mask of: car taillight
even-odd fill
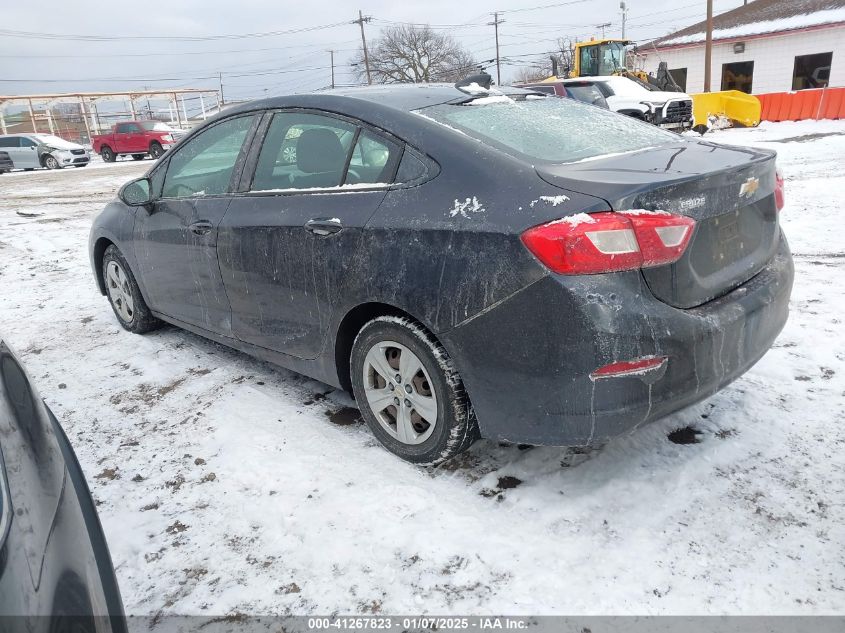
[[[775,197],[776,207],[779,212],[785,206],[785,187],[783,175],[780,168],[776,168],[775,185]]]
[[[524,232],[521,237],[524,244],[540,261],[556,274],[592,274],[659,266],[673,263],[680,258],[690,241],[695,223],[691,218],[660,212],[635,210],[619,212],[603,212],[591,214],[578,214],[531,228]]]

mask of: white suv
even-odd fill
[[[647,121],[660,127],[680,132],[689,129],[693,126],[693,103],[691,97],[684,93],[652,90],[633,80],[620,76],[598,76],[594,77],[583,77],[563,80],[563,83],[574,82],[580,83],[591,82],[602,92],[611,110]]]
[[[15,169],[24,169],[29,170],[37,168],[60,169],[67,166],[81,167],[87,165],[90,161],[90,153],[81,145],[67,141],[54,135],[37,133],[16,134],[0,135],[0,151],[7,152],[13,163]]]

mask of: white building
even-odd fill
[[[746,5],[714,17],[711,77],[711,91],[735,89],[754,94],[760,94],[829,86],[845,87],[845,0],[754,0]],[[673,78],[688,93],[702,92],[704,88],[705,21],[691,26],[640,46],[639,54],[644,57],[644,70],[655,74],[660,61],[666,61]]]

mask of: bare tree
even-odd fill
[[[551,76],[550,63],[543,66],[525,66],[518,69],[514,75],[513,84],[529,83],[541,81]]]
[[[370,68],[374,83],[400,83],[453,82],[473,72],[477,67],[473,56],[459,43],[449,35],[439,33],[427,26],[403,25],[384,28],[379,37],[368,48]],[[366,77],[363,50],[360,49],[353,60],[358,78]]]

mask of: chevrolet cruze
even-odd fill
[[[719,145],[677,135],[599,108],[516,89],[490,90],[484,78],[458,84],[382,86],[267,99],[231,108],[188,135],[142,178],[127,184],[96,219],[90,234],[90,255],[97,283],[124,329],[143,334],[164,321],[352,392],[372,432],[390,450],[413,463],[436,464],[466,449],[478,437],[535,444],[586,445],[599,443],[707,397],[747,371],[768,349],[786,322],[793,275],[792,258],[778,222],[784,189],[771,151]]]

